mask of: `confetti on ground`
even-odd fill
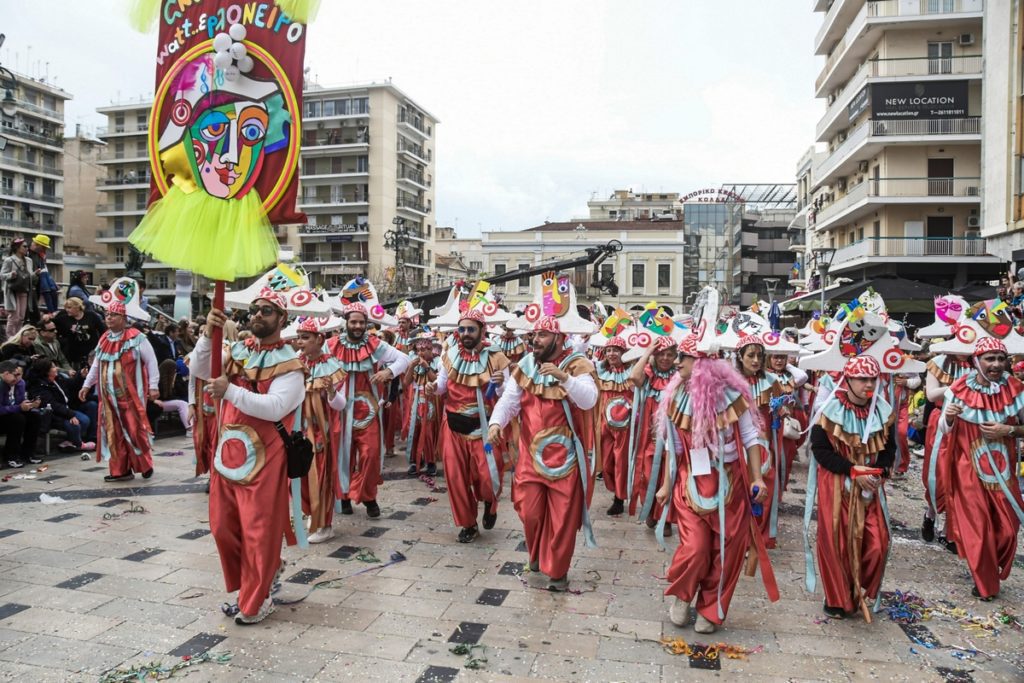
[[[213,653],[208,651],[198,655],[182,657],[180,661],[172,665],[164,665],[162,661],[141,664],[126,668],[118,668],[110,670],[101,675],[99,683],[119,683],[129,681],[166,680],[176,676],[181,671],[197,665],[208,663],[225,664],[230,661],[232,656],[231,652]]]
[[[688,644],[683,638],[662,638],[659,642],[669,654],[713,660],[723,656],[730,659],[746,660],[749,655],[762,652],[765,648],[761,645],[751,649],[720,642],[708,645],[698,643]]]

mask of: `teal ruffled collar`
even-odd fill
[[[550,387],[560,384],[558,379],[550,375],[544,375],[540,373],[538,364],[533,353],[528,353],[518,362],[518,368],[520,373],[534,384],[544,387]],[[566,355],[557,363],[558,367],[564,369],[568,363],[577,358],[585,358],[582,354],[576,353],[571,353]]]
[[[608,368],[606,362],[603,361],[598,364],[596,369],[599,380],[607,382],[612,382],[618,384],[623,384],[628,381],[630,374],[630,369],[624,366],[621,370],[612,370]]]
[[[892,407],[886,400],[879,396],[876,401],[874,412],[869,415],[870,405],[860,410],[855,406],[849,405],[844,401],[844,397],[837,392],[824,406],[821,414],[834,424],[840,425],[845,433],[864,439],[881,430],[887,425],[892,413]]]
[[[447,351],[447,359],[454,373],[466,376],[475,376],[486,372],[489,364],[490,347],[483,341],[480,350],[475,352],[469,352],[464,350],[459,343],[452,344]]]

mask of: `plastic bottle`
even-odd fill
[[[761,517],[763,514],[763,504],[756,501],[756,497],[760,490],[758,486],[754,486],[752,490],[751,505],[752,514],[756,517]]]

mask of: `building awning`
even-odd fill
[[[884,299],[888,313],[930,313],[934,311],[934,298],[950,294],[950,289],[908,279],[880,277],[842,285],[831,285],[825,289],[826,303],[847,303],[858,296],[870,287]],[[817,290],[782,303],[783,312],[812,311],[820,309],[821,290]]]

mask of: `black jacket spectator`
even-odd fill
[[[0,429],[6,437],[3,460],[11,467],[22,467],[26,461],[36,463],[41,461],[34,454],[39,431],[39,412],[35,409],[39,405],[28,401],[25,383],[21,378],[21,369],[15,361],[1,361],[0,366]]]
[[[58,337],[64,350],[65,355],[73,368],[79,369],[86,366],[89,353],[95,350],[101,335],[106,329],[105,324],[98,314],[84,310],[84,303],[73,297],[65,303],[65,309],[57,313],[54,319],[58,332]]]

